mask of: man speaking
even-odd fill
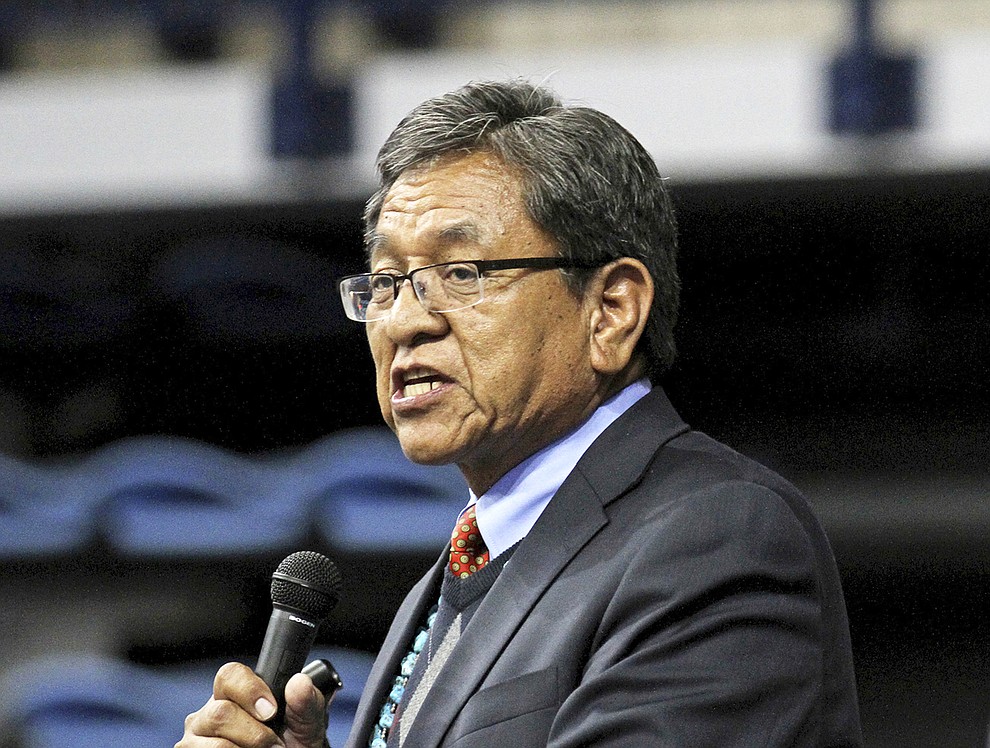
[[[379,153],[380,187],[368,203],[365,218],[369,272],[340,281],[346,315],[367,327],[382,414],[411,460],[428,464],[457,463],[472,490],[465,511],[453,523],[451,547],[410,593],[397,614],[364,690],[348,748],[655,746],[857,746],[862,744],[845,607],[833,556],[822,530],[798,491],[777,475],[682,423],[659,385],[674,356],[673,330],[678,308],[675,225],[669,196],[650,154],[614,120],[591,108],[567,106],[544,88],[517,81],[475,83],[421,104],[399,124]],[[217,673],[212,701],[187,719],[182,746],[273,746],[319,748],[325,741],[324,700],[304,675],[286,687],[286,731],[281,740],[262,723],[274,710],[271,692],[247,667],[230,664]]]

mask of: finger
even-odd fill
[[[177,748],[271,748],[282,745],[277,735],[268,727],[231,701],[211,699],[201,709],[186,718],[183,739],[177,744]]]
[[[243,663],[232,662],[224,665],[218,670],[214,683],[213,699],[231,701],[256,719],[263,722],[272,718],[277,710],[275,699],[271,691],[262,679]]]
[[[323,695],[313,684],[312,680],[304,674],[298,673],[287,682],[285,690],[286,708],[286,726],[285,739],[287,745],[312,746],[322,747],[327,728],[326,700]]]

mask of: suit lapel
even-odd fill
[[[690,430],[675,411],[662,388],[655,387],[651,392],[636,403],[606,429],[581,458],[574,471],[582,473],[604,506],[617,498],[638,482],[662,446],[674,438]]]
[[[411,746],[439,746],[465,703],[478,689],[490,669],[546,589],[587,542],[609,521],[603,508],[637,482],[662,443],[687,430],[659,387],[614,422],[594,443],[562,485],[526,538],[522,541],[475,614],[476,625],[466,627],[451,658],[460,658],[456,665],[449,664],[438,674],[405,742]]]
[[[440,581],[447,558],[445,550],[434,566],[409,592],[399,609],[370,672],[357,709],[346,748],[358,748],[366,745],[373,726],[377,723],[380,711],[386,700],[395,678],[400,660],[409,650],[418,626],[424,621],[429,607],[436,602]]]

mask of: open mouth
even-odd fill
[[[435,372],[424,369],[415,369],[402,374],[396,394],[401,398],[410,398],[425,394],[438,388],[447,380]]]

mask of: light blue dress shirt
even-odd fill
[[[651,389],[649,380],[643,379],[628,386],[601,405],[580,427],[526,459],[497,481],[486,493],[477,498],[472,491],[468,506],[475,503],[478,525],[493,560],[527,535],[553,496],[587,449],[608,426]]]

